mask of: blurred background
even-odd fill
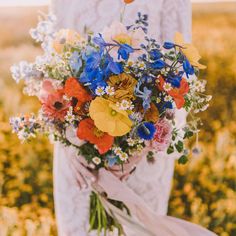
[[[194,1],[193,6],[193,42],[200,50],[204,62],[208,67],[200,76],[208,81],[207,93],[214,95],[210,108],[201,115],[203,124],[199,144],[202,151],[199,155],[192,155],[188,164],[184,166],[176,164],[176,170],[169,208],[169,215],[179,217],[196,223],[208,228],[221,236],[236,236],[236,230],[236,42],[236,1],[211,1],[212,3],[208,1]],[[24,96],[21,91],[22,85],[16,85],[12,79],[9,70],[11,65],[22,60],[33,60],[35,56],[41,52],[38,45],[34,44],[28,33],[29,29],[36,25],[39,11],[47,11],[46,6],[15,7],[21,3],[25,5],[34,4],[39,5],[40,1],[24,0],[25,1],[15,0],[4,1],[0,0],[0,110],[0,236],[12,236],[43,236],[56,235],[56,230],[54,216],[52,183],[52,148],[47,139],[42,137],[27,144],[21,145],[16,136],[12,133],[8,122],[11,115],[37,110],[39,104],[32,98]],[[194,148],[194,142],[189,146]],[[42,5],[48,1],[41,1]]]

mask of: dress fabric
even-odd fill
[[[96,231],[88,233],[89,223],[89,203],[90,189],[80,190],[77,185],[76,174],[71,166],[69,151],[61,143],[55,143],[54,154],[54,192],[55,208],[58,227],[58,234],[61,236],[89,236],[96,235]],[[181,32],[184,36],[186,41],[191,41],[191,5],[190,0],[136,0],[127,7],[124,23],[128,25],[134,22],[137,12],[145,13],[149,15],[149,34],[160,42],[173,40],[175,32]],[[120,12],[123,6],[122,0],[53,0],[51,7],[58,20],[58,28],[67,28],[74,29],[83,34],[87,31],[91,31],[98,32],[115,20],[119,20]],[[148,205],[159,215],[167,215],[168,203],[173,175],[175,159],[179,157],[177,153],[168,156],[164,153],[157,153],[154,164],[148,164],[145,158],[139,163],[135,172],[131,175],[127,181],[127,185],[143,198]],[[185,126],[186,112],[179,109],[176,113],[176,121],[179,127]]]

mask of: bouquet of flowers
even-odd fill
[[[56,20],[54,16],[50,15],[40,21],[37,27],[30,31],[31,37],[40,43],[44,51],[43,55],[37,57],[34,63],[30,63],[23,61],[11,68],[13,78],[18,82],[23,79],[25,85],[24,92],[31,96],[37,96],[41,105],[38,114],[22,115],[10,119],[13,130],[23,142],[35,136],[39,133],[43,133],[68,146],[73,146],[88,162],[96,165],[96,169],[111,167],[129,162],[129,158],[145,150],[145,154],[149,161],[154,161],[154,152],[165,151],[169,154],[177,151],[180,155],[179,163],[187,163],[187,150],[184,145],[184,140],[198,132],[197,124],[198,120],[195,114],[206,109],[211,96],[204,94],[206,81],[197,79],[198,70],[206,67],[199,63],[200,56],[197,50],[192,44],[186,43],[180,33],[176,33],[174,42],[166,42],[161,46],[155,39],[148,37],[148,16],[139,13],[137,19],[133,25],[126,26],[120,22],[114,22],[98,34],[88,33],[85,37],[72,30],[64,29],[56,31]],[[175,113],[176,109],[185,109],[191,116],[191,120],[183,127],[177,128],[175,121]],[[104,225],[95,224],[93,219],[92,228],[105,228]]]

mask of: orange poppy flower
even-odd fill
[[[72,77],[70,79],[69,77],[66,81],[64,89],[65,94],[69,97],[73,97],[77,99],[78,101],[77,106],[81,106],[84,103],[91,100],[92,98],[92,97],[86,90],[77,80],[76,78]]]
[[[100,154],[103,154],[110,150],[110,149],[112,146],[114,141],[114,137],[106,133],[99,130],[95,125],[93,120],[89,118],[86,118],[80,122],[77,131],[77,137],[80,139],[85,140],[91,143],[96,145],[98,150]]]
[[[189,87],[188,83],[185,78],[182,78],[181,82],[180,83],[180,87],[178,88],[174,88],[167,92],[174,100],[177,108],[179,109],[183,107],[185,103],[185,101],[184,97],[189,91]],[[160,77],[159,79],[159,83],[158,87],[162,92],[165,81],[163,77]]]
[[[129,4],[135,1],[133,0],[124,0],[124,3]]]

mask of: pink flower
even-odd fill
[[[156,151],[164,151],[169,145],[171,140],[172,132],[172,127],[170,123],[165,119],[161,119],[155,124],[156,130],[153,140],[146,142],[146,145],[149,150],[153,149]]]
[[[57,92],[55,91],[62,88],[62,87],[55,83],[55,80],[49,79],[44,79],[42,83],[42,85],[39,96],[40,101],[45,101],[47,99],[48,95]]]
[[[66,100],[63,98],[64,94],[64,91],[61,89],[54,91],[46,97],[45,96],[42,100],[42,108],[44,112],[49,118],[63,121],[66,115],[70,105],[70,102]]]

